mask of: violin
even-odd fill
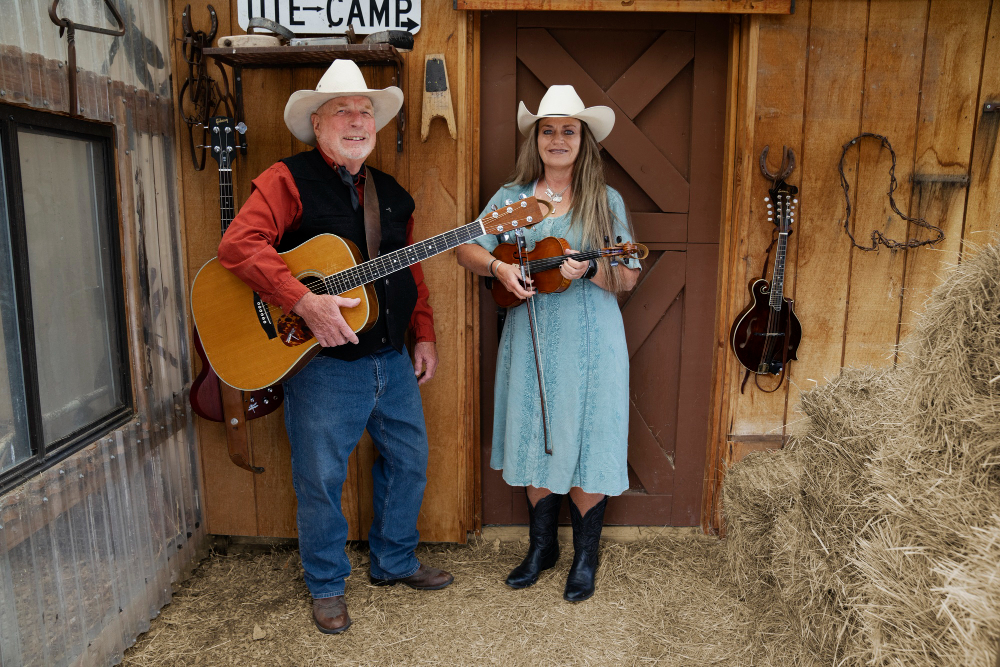
[[[527,252],[523,262],[525,266],[525,274],[531,277],[533,281],[532,286],[536,293],[556,293],[565,291],[572,283],[560,273],[559,269],[566,260],[587,261],[601,257],[634,257],[641,260],[648,256],[648,249],[642,244],[631,242],[618,244],[612,247],[580,252],[569,255],[564,253],[571,248],[565,239],[556,237],[547,237],[537,242],[532,250]],[[508,291],[500,280],[493,280],[491,290],[493,298],[500,307],[514,307],[524,302]],[[501,243],[492,253],[494,257],[504,262],[518,266],[522,264],[517,246],[512,243]]]

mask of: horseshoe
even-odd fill
[[[769,149],[769,145],[765,145],[761,153],[759,160],[760,170],[764,176],[775,183],[779,180],[784,180],[791,174],[795,167],[795,158],[794,151],[786,146],[783,146],[782,161],[777,174],[772,173],[768,168],[766,162]]]

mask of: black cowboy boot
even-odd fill
[[[553,493],[539,500],[533,508],[529,499],[529,550],[521,564],[512,570],[505,583],[513,589],[527,588],[537,582],[540,572],[554,566],[559,556],[558,533],[558,517],[564,495]]]
[[[567,580],[563,598],[574,603],[591,598],[595,589],[595,577],[598,566],[598,553],[604,515],[608,497],[606,496],[582,516],[571,498],[570,509],[573,531],[574,557]]]

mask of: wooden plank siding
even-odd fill
[[[795,5],[794,0],[453,0],[455,9],[463,10],[506,11],[536,11],[540,10],[553,11],[650,12],[758,14],[789,14]]]
[[[719,499],[725,469],[749,451],[781,446],[802,416],[797,410],[800,393],[838,374],[843,366],[895,364],[926,298],[950,265],[997,233],[1000,202],[1000,68],[1000,11],[995,0],[811,0],[788,1],[696,0],[588,0],[559,15],[569,0],[460,0],[426,7],[415,50],[404,57],[407,122],[404,152],[396,155],[390,123],[371,162],[396,176],[417,199],[420,238],[449,229],[473,217],[481,200],[480,181],[492,182],[504,166],[476,163],[480,142],[508,145],[514,135],[515,71],[479,71],[479,48],[492,49],[501,41],[481,30],[479,10],[526,10],[519,28],[575,28],[590,11],[602,11],[610,31],[633,11],[732,13],[729,60],[711,66],[728,69],[727,91],[698,91],[705,95],[726,94],[725,158],[721,168],[690,155],[690,169],[715,170],[722,205],[721,228],[684,229],[685,220],[635,218],[636,231],[659,229],[659,251],[677,250],[690,233],[701,243],[719,242],[719,256],[699,257],[698,263],[717,265],[715,329],[688,333],[713,342],[712,396],[691,397],[712,407],[701,517],[706,529],[720,528]],[[479,405],[480,388],[492,387],[494,370],[480,365],[482,349],[496,345],[496,331],[480,329],[479,309],[493,311],[472,276],[458,268],[451,253],[424,266],[437,319],[441,364],[438,377],[422,391],[431,440],[431,477],[420,525],[424,539],[464,540],[465,530],[480,526],[482,481],[498,474],[479,460],[478,441],[492,437],[491,415]],[[797,357],[779,391],[766,395],[750,380],[741,394],[742,369],[729,349],[728,329],[748,299],[747,282],[761,275],[771,234],[763,201],[768,185],[756,166],[761,149],[769,145],[772,169],[784,144],[796,151],[797,166],[789,181],[801,189],[787,254],[785,294],[794,298],[803,333]],[[222,426],[198,420],[206,503],[212,532],[294,536],[287,444],[280,413],[250,424],[254,463],[270,470],[257,478],[229,464]],[[843,229],[845,206],[837,166],[844,143],[864,131],[888,135],[897,155],[895,200],[902,211],[943,228],[943,243],[910,250],[867,253],[853,248]],[[246,70],[244,89],[254,120],[248,119],[251,155],[235,164],[238,199],[247,197],[250,178],[281,157],[303,148],[285,131],[280,113],[290,91],[313,86],[321,70]],[[844,165],[852,206],[852,230],[863,243],[875,228],[898,240],[930,234],[894,216],[887,200],[890,156],[873,142],[849,149]],[[214,170],[194,171],[183,153],[180,165],[189,277],[215,252],[218,229]],[[418,141],[423,53],[445,53],[458,124],[458,140],[449,139],[443,122],[432,123],[428,143]],[[686,61],[680,54],[653,64],[661,50],[652,47],[619,82],[591,93],[627,114]],[[370,467],[375,453],[366,437],[353,457],[344,499],[353,538],[363,538],[370,519]],[[479,110],[480,86],[504,92],[511,104]],[[232,0],[215,3],[230,34],[239,34]],[[390,84],[391,70],[366,66],[365,73],[378,87]],[[645,175],[653,183],[668,182],[669,169]],[[694,25],[694,14],[675,14],[669,20]],[[525,512],[519,505],[502,511],[513,521]],[[175,2],[171,15],[177,33],[182,7]],[[538,43],[539,58],[551,55],[552,44]],[[490,13],[490,25],[514,14]],[[653,188],[664,198],[672,188]]]
[[[368,163],[393,175],[417,200],[415,238],[426,238],[454,228],[474,218],[476,201],[469,184],[474,183],[475,133],[472,123],[478,120],[475,61],[478,47],[474,15],[455,11],[448,4],[438,3],[422,7],[424,26],[411,53],[404,55],[403,82],[395,82],[392,67],[362,66],[362,70],[373,89],[398,84],[404,89],[406,121],[403,152],[396,153],[396,120],[386,126]],[[456,263],[453,251],[422,264],[434,312],[440,364],[435,379],[422,388],[430,445],[429,480],[418,527],[424,540],[464,542],[468,531],[478,528],[477,442],[475,358],[471,355],[477,306],[471,278]],[[229,461],[223,425],[198,419],[208,531],[216,534],[279,537],[296,537],[294,492],[291,479],[290,450],[283,422],[283,409],[248,424],[252,463],[267,470],[258,476],[238,468]],[[233,166],[237,209],[250,194],[251,180],[279,159],[307,148],[292,137],[283,123],[283,109],[291,91],[314,88],[324,69],[312,68],[244,69],[242,82],[246,111],[248,155],[238,157]],[[216,254],[219,238],[217,166],[210,159],[203,172],[194,171],[183,141],[178,159],[182,192],[181,210],[186,234],[188,284],[202,265]],[[432,122],[428,142],[419,141],[424,53],[445,53],[458,126],[458,141],[451,139],[443,122]],[[371,467],[377,452],[366,433],[351,457],[342,500],[351,539],[364,539],[371,521]],[[219,36],[244,33],[237,21],[235,1],[225,0],[214,2],[219,18]],[[173,2],[170,14],[175,35],[180,35],[184,3]],[[209,16],[203,6],[191,12],[195,29],[207,29]],[[180,89],[186,69],[174,76],[175,95]],[[173,50],[174,61],[184,63],[179,40]],[[186,129],[178,118],[178,135],[186,138]],[[210,75],[219,76],[212,64]]]
[[[766,186],[754,163],[764,145],[770,145],[772,156],[784,144],[796,149],[798,164],[789,181],[800,188],[798,212],[789,246],[785,285],[804,329],[797,362],[790,363],[790,378],[776,394],[761,394],[750,381],[741,395],[742,370],[726,345],[720,347],[713,431],[705,472],[707,481],[702,518],[706,530],[720,530],[720,488],[725,469],[751,450],[779,447],[802,415],[795,410],[800,392],[837,375],[843,366],[886,366],[897,362],[900,344],[911,330],[927,296],[967,248],[995,240],[1000,226],[1000,157],[996,149],[1000,112],[986,109],[987,102],[1000,102],[1000,13],[995,0],[814,0],[796,3],[794,15],[744,17],[732,49],[737,94],[730,96],[731,120],[727,169],[733,174],[720,265],[719,338],[747,299],[746,280],[760,270],[770,231],[757,207]],[[897,155],[895,200],[901,211],[942,227],[946,236],[942,243],[909,250],[866,252],[853,248],[843,229],[845,206],[837,166],[844,144],[863,131],[887,135]],[[892,239],[929,238],[930,232],[900,219],[891,210],[887,196],[891,158],[873,139],[848,150],[844,166],[852,200],[852,230],[860,243],[870,243],[871,230],[879,229]]]

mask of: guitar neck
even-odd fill
[[[770,307],[775,310],[780,310],[783,302],[783,282],[788,232],[779,232],[774,267],[772,277],[769,301]]]
[[[220,165],[219,172],[219,185],[220,207],[221,229],[223,234],[225,233],[235,216],[235,205],[232,178],[232,172],[231,168]]]
[[[381,255],[374,259],[325,277],[323,282],[328,294],[341,294],[355,288],[378,280],[395,272],[456,247],[486,233],[483,223],[478,220],[461,227],[415,243],[393,252]]]

